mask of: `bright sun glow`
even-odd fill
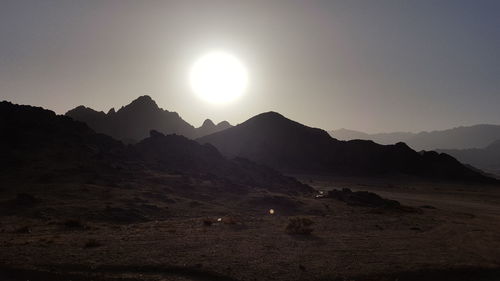
[[[192,90],[203,99],[212,103],[224,103],[235,99],[243,94],[247,86],[248,80],[248,75],[245,66],[233,55],[223,52],[214,52],[205,55],[196,61],[192,67],[190,73],[190,82]]]

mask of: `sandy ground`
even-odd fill
[[[14,215],[2,216],[0,224],[0,280],[7,280],[248,280],[462,280],[487,281],[500,280],[500,189],[492,187],[416,183],[394,184],[352,179],[315,179],[307,178],[306,182],[319,190],[348,187],[354,190],[367,190],[416,208],[414,212],[408,212],[353,206],[332,199],[300,198],[300,209],[307,212],[290,214],[312,219],[314,230],[311,235],[290,235],[284,231],[290,215],[277,210],[273,216],[269,214],[269,205],[263,204],[261,210],[244,211],[243,207],[233,206],[218,209],[214,207],[193,211],[198,206],[173,203],[168,208],[178,210],[170,216],[154,221],[127,223],[112,223],[88,220],[83,222],[86,227],[68,228],[55,219],[30,218]],[[208,227],[206,220],[215,222]]]

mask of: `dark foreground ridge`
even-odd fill
[[[2,156],[0,181],[6,184],[2,186],[15,186],[21,184],[46,184],[53,187],[70,185],[68,192],[78,192],[79,185],[91,184],[101,186],[130,189],[143,185],[138,191],[143,192],[150,186],[155,191],[157,185],[161,184],[164,192],[155,199],[164,201],[166,194],[171,197],[192,198],[201,201],[205,200],[224,201],[230,196],[236,196],[235,202],[248,199],[244,195],[262,192],[274,192],[285,195],[311,194],[312,188],[265,166],[240,158],[229,160],[222,156],[212,145],[202,145],[183,136],[173,135],[166,136],[155,131],[151,131],[151,136],[134,145],[126,145],[105,135],[96,133],[85,124],[37,107],[15,105],[7,102],[0,102],[0,130],[6,134],[0,141],[0,152]],[[100,207],[96,209],[96,201],[91,192],[87,201],[80,202],[85,210],[78,215],[93,219],[129,221],[144,220],[167,215],[166,210],[135,202],[133,207]],[[64,204],[59,208],[55,208],[46,202],[35,204],[38,199],[28,194],[18,194],[16,198],[0,202],[0,209],[9,214],[21,212],[34,215],[38,213],[50,211],[56,215],[61,215],[65,212],[77,212],[77,207]],[[24,198],[33,199],[30,208],[25,208]],[[47,190],[45,195],[59,196],[57,189],[52,191]]]
[[[215,146],[225,155],[244,157],[286,172],[299,173],[327,174],[345,176],[375,176],[408,175],[414,176],[424,179],[497,183],[495,180],[465,166],[449,155],[432,151],[416,152],[403,143],[398,143],[394,145],[380,145],[370,141],[357,140],[349,141],[341,141],[331,138],[327,132],[320,129],[308,127],[294,121],[290,120],[275,112],[268,112],[256,116],[232,128],[197,139],[201,143],[209,143]]]
[[[118,170],[122,168],[135,169],[139,167],[162,171],[218,177],[249,186],[254,185],[266,186],[270,188],[280,185],[291,187],[291,192],[300,191],[308,191],[310,188],[269,168],[241,158],[229,160],[220,154],[216,148],[208,144],[202,145],[183,136],[175,135],[165,135],[156,131],[152,130],[149,137],[136,144],[126,145],[108,136],[96,133],[85,124],[64,116],[57,115],[51,111],[36,107],[16,105],[8,102],[0,102],[1,130],[6,133],[4,137],[0,139],[1,151],[4,157],[0,165],[7,170],[15,172],[30,167],[42,167],[47,170],[66,169],[68,174],[76,171],[72,169],[93,169]],[[299,188],[294,191],[293,186]]]

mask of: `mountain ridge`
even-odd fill
[[[113,137],[129,143],[135,143],[149,136],[149,130],[156,130],[166,134],[177,134],[192,138],[198,137],[231,127],[227,121],[223,121],[216,125],[205,124],[206,120],[201,127],[196,128],[184,120],[177,112],[173,112],[160,108],[154,100],[148,94],[137,98],[127,105],[122,106],[118,111],[112,108],[106,113],[83,106],[79,106],[68,111],[65,115],[79,121],[85,122],[92,128],[98,132],[107,134]]]
[[[310,193],[312,188],[274,170],[247,160],[225,158],[216,148],[210,145],[202,145],[181,135],[166,135],[153,130],[149,132],[149,136],[136,144],[125,145],[109,136],[97,133],[86,124],[63,115],[57,115],[52,111],[37,107],[18,105],[3,101],[0,105],[0,116],[4,122],[0,122],[0,129],[8,134],[0,140],[0,153],[3,157],[0,166],[4,172],[1,177],[11,177],[16,180],[33,181],[49,176],[50,181],[58,181],[79,182],[89,174],[94,176],[98,174],[102,177],[122,176],[127,177],[149,170],[164,173],[173,173],[192,176],[196,178],[203,177],[216,181],[227,182],[226,187],[237,186],[244,189],[255,188],[266,189],[270,191],[294,194],[303,192]]]
[[[378,133],[372,134],[346,129],[331,130],[329,133],[332,137],[342,140],[363,139],[369,139],[381,144],[392,144],[401,141],[405,142],[411,147],[417,150],[453,149],[482,148],[497,140],[500,140],[500,125],[488,124],[476,124],[478,125],[456,127],[444,130],[424,131],[418,133],[404,132],[400,132]]]
[[[243,157],[285,172],[327,173],[344,176],[348,175],[375,176],[395,174],[404,174],[427,178],[461,180],[488,180],[482,175],[466,167],[449,155],[426,151],[419,153],[413,150],[407,145],[401,142],[391,145],[381,145],[368,140],[341,141],[331,137],[327,132],[321,129],[309,127],[287,118],[275,112],[266,112],[253,117],[244,122],[229,129],[211,134],[197,139],[200,143],[209,143],[215,146],[225,155]]]
[[[492,173],[500,177],[500,140],[498,140],[483,148],[459,149],[441,149],[437,150],[437,151],[449,154],[456,158],[463,163],[469,164],[473,166],[484,170],[484,171]]]

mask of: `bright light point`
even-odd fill
[[[269,212],[269,214],[273,215],[275,213],[274,209],[270,209]]]
[[[248,84],[248,76],[247,71],[243,64],[233,55],[223,52],[214,52],[206,55],[197,60],[192,67],[190,73],[190,82],[192,90],[200,97],[204,100],[211,103],[225,103],[234,100],[243,94]]]

